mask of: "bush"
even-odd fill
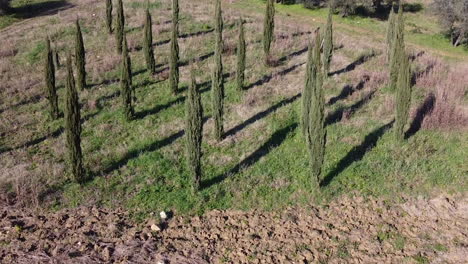
[[[434,0],[434,11],[439,18],[440,23],[443,29],[445,34],[450,38],[453,45],[456,46],[464,44],[468,44],[468,0]]]

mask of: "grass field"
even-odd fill
[[[440,192],[461,192],[466,190],[468,135],[465,129],[416,129],[403,145],[394,144],[392,131],[393,109],[393,94],[386,89],[388,79],[384,53],[385,22],[361,17],[345,18],[335,17],[336,49],[332,66],[332,75],[325,84],[328,132],[322,187],[319,193],[310,192],[307,149],[298,125],[307,43],[314,28],[326,19],[327,10],[307,10],[298,5],[286,6],[278,5],[275,56],[281,65],[270,69],[257,62],[262,61],[261,33],[262,2],[242,0],[224,4],[225,30],[224,34],[226,50],[223,60],[226,77],[226,139],[217,144],[213,138],[210,99],[210,70],[214,45],[211,22],[212,8],[206,0],[181,1],[181,92],[175,96],[170,93],[167,74],[170,9],[169,1],[160,1],[152,6],[156,60],[159,65],[157,76],[145,72],[143,55],[139,48],[143,39],[142,23],[144,6],[142,1],[126,1],[127,27],[136,91],[136,121],[126,122],[122,112],[119,94],[119,57],[115,54],[114,37],[107,34],[104,25],[104,3],[86,6],[93,1],[71,1],[73,8],[66,9],[54,16],[35,17],[37,24],[19,37],[11,33],[21,29],[21,21],[4,29],[7,36],[11,36],[7,46],[16,47],[16,55],[3,58],[2,69],[12,67],[4,78],[8,85],[1,103],[2,129],[0,172],[6,191],[33,198],[33,202],[56,208],[93,204],[108,206],[124,206],[142,217],[151,211],[168,210],[190,214],[201,213],[211,209],[245,209],[256,208],[268,210],[328,201],[353,193],[368,196],[375,196],[394,201],[406,196],[427,195]],[[90,87],[81,93],[83,125],[82,141],[86,167],[94,179],[82,186],[72,182],[66,172],[66,155],[63,120],[51,121],[47,114],[47,102],[43,96],[41,80],[43,40],[48,33],[57,44],[62,58],[73,43],[73,12],[79,12],[84,34]],[[184,156],[184,129],[185,90],[188,84],[188,62],[197,58],[196,71],[206,116],[203,147],[203,190],[192,195]],[[407,39],[412,53],[427,52],[414,62],[414,69],[425,69],[428,58],[443,58],[445,63],[454,67],[468,56],[468,51],[461,47],[453,48],[440,34],[435,21],[419,24],[427,15],[424,10],[408,15]],[[241,93],[236,91],[234,78],[236,33],[235,22],[241,13],[247,21],[247,88]],[[433,89],[416,82],[413,95],[413,113]],[[65,70],[61,67],[58,73],[61,110],[65,91],[63,87]],[[4,27],[18,18],[3,17],[0,24]],[[420,121],[411,119],[407,127],[418,128]],[[27,89],[20,88],[23,83],[30,84]],[[422,33],[412,32],[420,27]]]

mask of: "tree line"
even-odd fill
[[[316,29],[309,43],[302,98],[302,105],[300,119],[302,135],[308,149],[310,165],[311,181],[313,188],[319,190],[326,147],[325,101],[323,85],[328,79],[333,53],[333,8],[330,8],[328,18],[324,30]],[[82,183],[89,179],[83,164],[83,154],[81,148],[81,117],[78,91],[87,89],[85,63],[86,52],[78,18],[75,23],[75,35],[74,58],[69,50],[66,57],[66,87],[64,115],[68,154],[68,166],[71,174],[77,182]],[[395,112],[395,142],[402,142],[404,138],[404,129],[408,119],[411,100],[411,65],[404,43],[404,22],[402,3],[394,6],[388,23],[387,43],[390,81],[391,90],[395,92],[396,103]],[[202,168],[201,164],[203,133],[203,107],[194,69],[195,65],[190,63],[190,80],[185,109],[185,143],[187,167],[190,173],[193,190],[201,189]],[[111,0],[106,0],[106,26],[109,34],[115,34],[117,52],[121,54],[120,83],[122,111],[129,123],[134,118],[135,88],[132,84],[132,67],[125,32],[124,8],[121,0],[117,0],[116,19],[112,17],[113,4]],[[223,49],[223,21],[221,0],[215,0],[214,11],[214,34],[215,42],[212,73],[211,74],[211,94],[212,116],[215,125],[213,136],[218,141],[223,140],[224,134],[223,122],[224,118],[224,86],[222,53]],[[58,66],[54,58],[58,56],[51,46],[50,40],[47,36],[46,46],[44,78],[51,119],[57,119],[61,117],[58,107],[58,98],[56,90],[55,70]],[[178,39],[179,7],[178,0],[172,0],[172,21],[170,47],[169,78],[170,88],[173,94],[179,93],[179,50]],[[244,22],[240,16],[237,23],[238,33],[236,75],[236,89],[241,93],[244,87],[246,60],[246,48]],[[275,7],[275,0],[267,0],[265,8],[263,39],[264,62],[267,66],[271,55],[271,46],[274,41]],[[145,21],[142,39],[147,71],[152,75],[155,71],[155,63],[152,32],[152,18],[148,6],[145,11]],[[77,73],[77,80],[74,79],[74,67]]]

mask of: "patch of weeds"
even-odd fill
[[[45,45],[43,41],[39,42],[26,54],[26,59],[28,64],[32,65],[36,63],[41,59],[45,49]]]
[[[430,263],[428,258],[424,256],[420,255],[415,255],[417,256],[413,256],[413,258],[417,263],[424,264]]]
[[[400,234],[395,234],[394,236],[393,245],[395,249],[400,251],[404,249],[406,242],[406,238]]]
[[[437,245],[436,243],[433,247],[436,251],[441,252],[447,252],[448,250],[448,249],[445,245],[438,243]]]
[[[145,9],[148,7],[150,9],[156,9],[161,7],[161,3],[159,2],[152,2],[148,4],[147,4],[146,0],[145,2],[131,2],[127,5],[131,8],[138,9],[138,8]]]

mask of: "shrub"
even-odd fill
[[[53,51],[52,51],[49,38],[47,38],[46,41],[45,67],[44,74],[45,72],[45,84],[47,91],[47,96],[49,103],[50,111],[50,115],[52,119],[57,119],[59,116],[58,101],[58,97],[56,92],[55,79],[55,69],[53,59]]]

